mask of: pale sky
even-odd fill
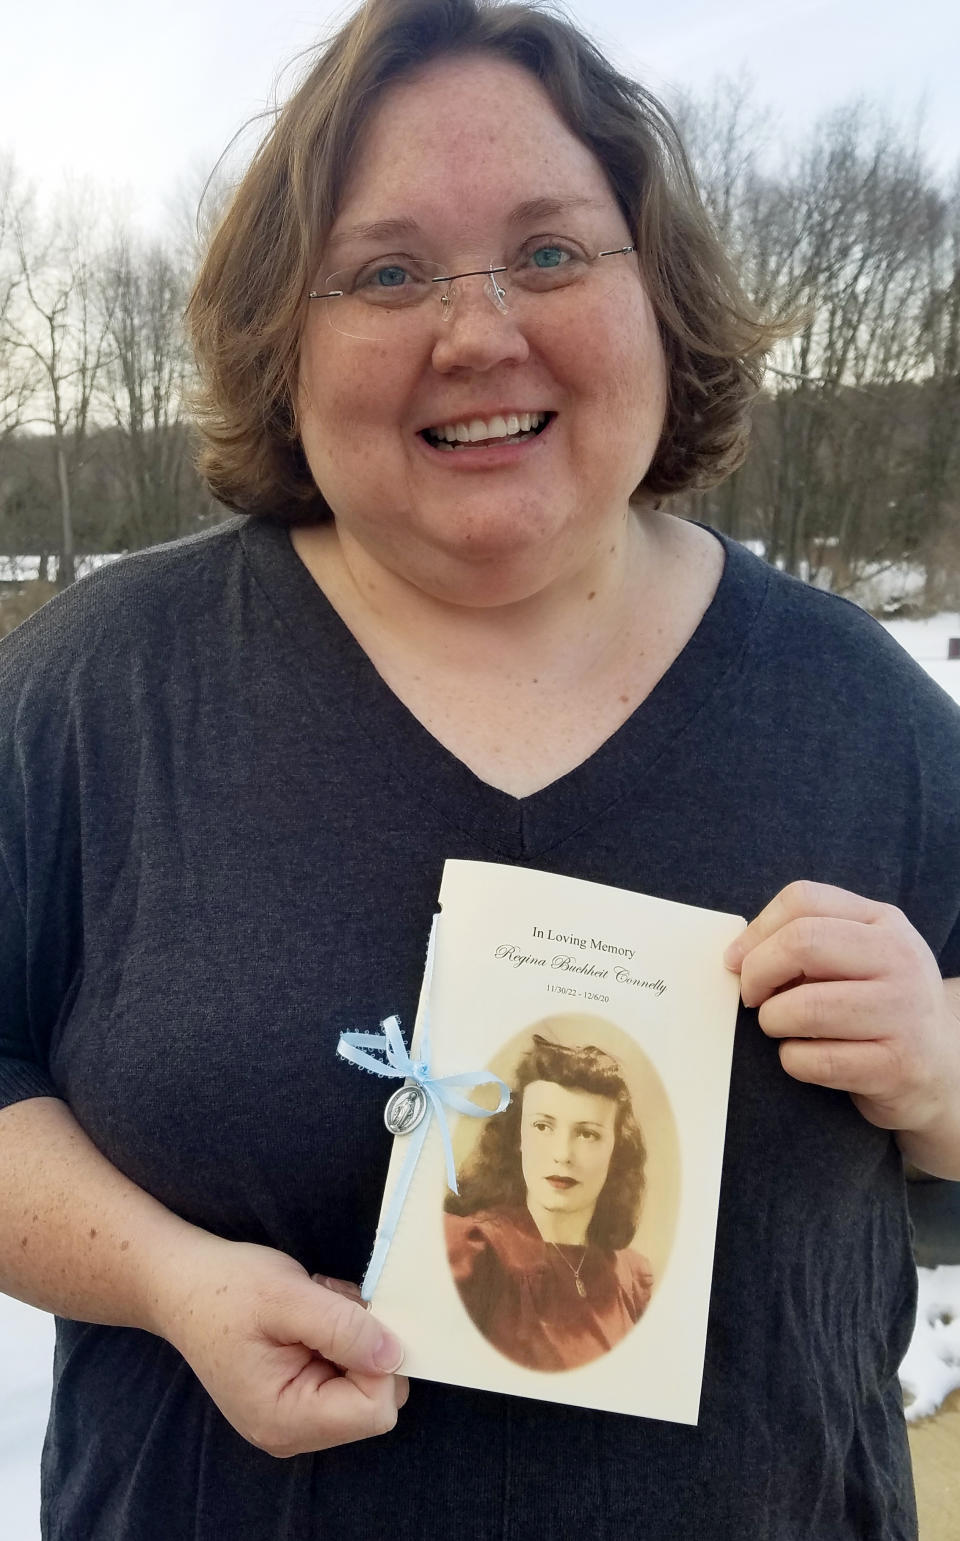
[[[0,42],[0,151],[12,152],[21,173],[44,190],[54,190],[66,175],[87,179],[99,187],[125,189],[130,208],[150,227],[159,228],[177,183],[196,183],[245,120],[266,106],[285,65],[352,8],[319,0],[313,5],[283,0],[91,0],[21,0],[6,12]],[[676,88],[707,94],[716,75],[749,71],[759,100],[774,109],[783,137],[796,138],[819,112],[861,95],[881,103],[893,116],[910,123],[922,109],[921,140],[933,164],[945,174],[960,161],[960,4],[948,0],[675,0],[669,10],[633,0],[573,0],[568,9],[618,63],[668,99]]]

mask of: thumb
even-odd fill
[[[394,1374],[403,1362],[404,1350],[398,1339],[386,1329],[359,1303],[327,1288],[320,1288],[307,1279],[260,1309],[260,1324],[264,1332],[278,1343],[301,1343],[344,1369],[377,1374]]]
[[[319,1274],[314,1274],[310,1276],[314,1282],[362,1305],[365,1309],[369,1309],[369,1303],[363,1300],[359,1286],[354,1282],[326,1276]]]

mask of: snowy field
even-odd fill
[[[960,704],[960,659],[948,659],[948,645],[951,639],[960,639],[960,611],[937,615],[925,620],[891,620],[884,623],[886,629],[924,668],[938,684]]]
[[[2,1515],[0,1532],[6,1541],[39,1541],[39,1460],[50,1395],[51,1380],[50,1365],[53,1341],[52,1318],[0,1294],[0,1496]]]
[[[960,1386],[960,1265],[942,1265],[934,1269],[918,1269],[919,1284],[917,1320],[912,1342],[900,1367],[900,1378],[907,1407],[907,1420],[913,1421],[933,1415],[948,1395]]]
[[[0,1505],[3,1541],[38,1541],[39,1480],[38,1467],[50,1390],[51,1322],[47,1316],[0,1295]],[[920,1306],[917,1330],[901,1371],[905,1392],[914,1398],[908,1414],[914,1417],[930,1415],[953,1388],[960,1387],[960,1266],[920,1271]],[[950,613],[922,621],[890,621],[886,628],[923,666],[960,705],[960,660],[948,660],[948,639],[960,637],[960,613]]]
[[[0,581],[17,582],[36,580],[39,576],[41,560],[39,556],[28,555],[22,556],[1,555],[0,560]],[[118,559],[122,553],[106,553],[101,554],[77,556],[75,563],[75,576],[81,577],[101,566]],[[49,576],[54,577],[56,566],[56,558],[51,558]]]

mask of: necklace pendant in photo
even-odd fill
[[[583,1282],[580,1278],[576,1278],[575,1282],[578,1294],[582,1298],[586,1298],[587,1291]]]

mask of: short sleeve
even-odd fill
[[[32,1097],[58,1095],[51,1081],[37,1058],[29,1027],[26,951],[25,916],[5,859],[0,854],[0,1003],[0,1107]]]
[[[35,1060],[28,1030],[25,943],[25,917],[6,861],[0,853],[0,1003],[0,1107],[34,1096],[56,1095],[49,1079]]]
[[[21,711],[27,687],[27,649],[18,635],[5,641],[0,676],[0,722],[4,723],[0,749],[0,1107],[33,1097],[59,1095],[47,1070],[45,1046],[57,1008],[53,999],[61,973],[63,938],[36,923],[31,939],[31,916],[41,908],[31,896],[31,884],[38,876],[31,851],[56,844],[59,809],[47,804],[48,820],[44,819],[45,799],[32,803],[27,794],[31,764],[37,762],[44,779],[64,768],[45,764],[42,739],[35,740],[28,725],[32,713]],[[35,824],[41,830],[46,822],[50,825],[35,842],[30,831]]]
[[[912,726],[919,787],[918,829],[919,849],[911,897],[912,918],[933,949],[944,977],[960,976],[960,709],[925,675],[918,683],[913,696],[914,712]]]

